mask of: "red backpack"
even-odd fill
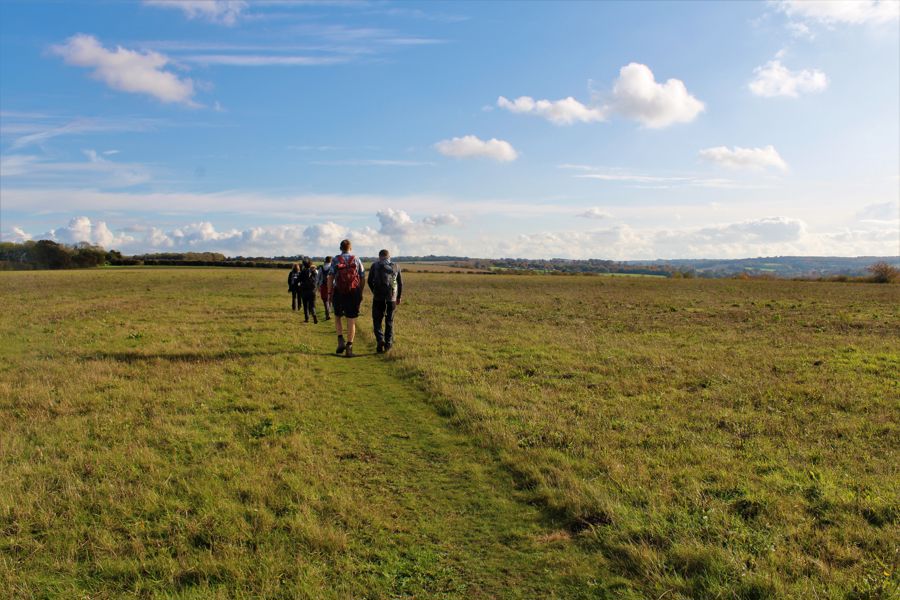
[[[360,288],[360,279],[355,257],[351,255],[346,259],[342,255],[337,257],[337,263],[335,266],[336,273],[335,278],[335,288],[338,293],[345,294],[355,291]]]

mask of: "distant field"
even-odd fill
[[[401,266],[404,270],[412,272],[456,273],[491,273],[488,270],[466,267],[455,266],[451,264],[440,262],[402,262]]]
[[[419,273],[409,264],[395,352],[387,358],[371,354],[372,336],[365,325],[354,361],[334,357],[331,324],[305,325],[290,310],[280,269],[118,269],[0,274],[0,419],[0,586],[14,597],[347,598],[895,598],[898,592],[900,483],[900,286],[861,284]]]

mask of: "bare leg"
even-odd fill
[[[356,329],[356,318],[347,318],[347,332],[348,330],[347,340],[350,344],[354,341]],[[338,323],[340,322],[340,318],[338,318]]]
[[[343,334],[343,330],[342,317],[336,316],[335,321],[336,332],[339,337]],[[348,318],[348,330],[349,328],[351,319],[350,321]],[[351,339],[352,341],[352,336]]]

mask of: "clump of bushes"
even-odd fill
[[[96,267],[104,264],[113,258],[104,248],[83,242],[71,246],[48,240],[39,240],[19,243],[8,242],[0,243],[0,269],[20,270],[39,269],[64,269]]]
[[[869,280],[876,283],[892,283],[900,281],[900,269],[884,261],[881,261],[869,266],[866,270],[871,274]]]

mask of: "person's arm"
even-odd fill
[[[356,259],[358,268],[359,277],[361,282],[365,280],[365,270],[361,260],[357,255]],[[364,288],[361,284],[360,289],[360,296],[363,296]]]
[[[375,292],[374,285],[374,281],[375,263],[369,268],[369,273],[367,279],[367,283],[370,291]]]
[[[402,278],[402,274],[398,266],[397,278],[396,283],[397,281],[397,288],[396,303],[398,306],[401,302],[402,291],[403,287]]]

